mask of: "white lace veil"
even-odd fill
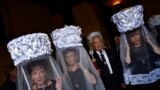
[[[62,69],[64,74],[69,82],[72,88],[72,90],[105,90],[104,86],[101,79],[100,78],[87,52],[83,46],[81,42],[81,40],[82,40],[80,36],[81,34],[81,28],[79,27],[74,26],[70,25],[72,26],[66,26],[63,28],[57,29],[52,32],[51,35],[53,42],[56,47],[56,58]],[[70,56],[74,55],[74,60],[66,59],[69,58],[70,54],[68,53],[72,52],[72,55]],[[75,65],[75,68],[72,67]]]
[[[54,88],[56,87],[55,84],[58,83],[57,80],[61,80],[59,82],[60,88],[62,88],[62,90],[69,90],[69,84],[64,80],[62,80],[62,72],[57,64],[51,54],[52,53],[51,44],[47,34],[41,33],[32,33],[34,34],[29,34],[21,36],[10,41],[7,45],[8,50],[10,53],[12,59],[13,59],[15,67],[16,65],[17,67],[17,78],[18,76],[17,85],[17,90],[37,90],[40,88],[44,90],[55,90]],[[40,70],[39,72],[37,71]],[[61,85],[62,83],[62,87]]]
[[[159,78],[160,80],[160,49],[158,44],[151,32],[145,27],[143,19],[143,9],[142,5],[135,5],[137,6],[130,7],[120,11],[112,16],[112,19],[114,23],[115,23],[118,30],[121,34],[120,52],[120,56],[124,71],[124,75],[125,83],[128,84],[130,83],[131,85],[142,84],[146,84],[156,82]],[[133,40],[137,43],[138,44],[133,43]],[[133,37],[136,37],[136,40],[135,38],[133,39]],[[139,39],[137,39],[138,36]]]

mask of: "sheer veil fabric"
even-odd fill
[[[60,68],[51,54],[52,53],[51,44],[51,43],[47,34],[43,33],[32,33],[34,34],[29,34],[21,36],[10,41],[7,45],[8,50],[10,53],[12,60],[13,58],[14,64],[17,68],[17,73],[18,77],[17,84],[17,90],[70,90],[69,83],[68,85],[67,81],[63,80],[62,72]],[[57,84],[59,88],[55,88],[57,87],[56,84]]]
[[[160,34],[160,14],[156,14],[158,15],[153,15],[153,16],[149,18],[148,23],[149,26],[154,35],[157,36]]]
[[[115,23],[118,30],[121,34],[120,51],[120,56],[124,71],[124,75],[125,83],[128,84],[134,85],[143,84],[147,84],[155,82],[159,79],[160,79],[160,48],[156,40],[154,35],[148,30],[144,24],[143,17],[143,6],[141,5],[135,5],[137,6],[130,7],[120,11],[112,16],[112,19],[114,23]]]
[[[153,16],[149,18],[148,25],[149,23],[149,28],[150,28],[153,34],[154,35],[155,35],[157,41],[160,46],[160,14],[157,15],[153,15]]]
[[[58,63],[62,69],[63,73],[65,77],[69,82],[69,83],[72,88],[71,90],[105,90],[104,86],[95,68],[92,63],[90,58],[86,50],[83,46],[81,42],[81,40],[82,40],[80,36],[81,34],[81,28],[77,26],[75,26],[69,25],[71,26],[66,26],[63,28],[57,29],[52,32],[51,35],[53,42],[56,48],[56,55]]]

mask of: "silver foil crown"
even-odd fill
[[[82,45],[81,41],[82,43],[81,35],[81,28],[78,26],[74,26],[72,25],[68,26],[66,24],[64,28],[57,29],[55,30],[51,33],[51,37],[53,42],[57,49],[58,48],[72,47],[75,46],[82,46]]]
[[[10,41],[9,42],[7,45],[8,50],[10,53],[12,60],[13,58],[14,64],[15,66],[26,60],[30,60],[31,58],[35,58],[42,55],[50,54],[52,53],[51,44],[51,43],[47,34],[41,33],[32,33],[34,34],[29,34],[21,36]]]
[[[111,17],[112,21],[115,23],[117,28],[120,33],[130,31],[128,30],[132,30],[139,27],[140,26],[144,24],[143,17],[143,9],[142,5],[135,5],[137,6],[130,7],[122,10],[115,14]]]
[[[151,17],[150,16],[148,23],[150,27],[153,27],[157,25],[160,25],[160,15],[155,15]]]

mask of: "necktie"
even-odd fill
[[[117,51],[118,55],[120,53],[120,49],[118,45],[117,47]]]
[[[106,69],[109,74],[110,72],[110,71],[107,63],[103,54],[102,55],[102,51],[100,51],[101,61],[102,59],[103,64],[104,64]]]

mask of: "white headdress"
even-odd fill
[[[144,24],[143,17],[143,9],[142,5],[135,5],[137,6],[127,8],[123,10],[120,11],[112,16],[112,19],[113,21],[116,25],[118,29],[118,30],[120,33],[129,31],[134,29]]]
[[[52,32],[51,35],[53,42],[54,43],[56,47],[61,48],[76,46],[82,46],[81,40],[82,42],[82,40],[80,36],[81,34],[81,28],[78,26],[71,26],[73,25],[69,26],[66,25],[64,28],[57,29]]]
[[[150,18],[149,19],[148,23],[151,28],[157,25],[160,25],[160,15],[155,15]]]
[[[60,78],[62,74],[62,72],[54,59],[51,54],[52,53],[51,44],[50,40],[47,34],[43,33],[32,33],[34,34],[29,34],[21,36],[10,41],[7,45],[8,51],[10,52],[11,56],[11,57],[14,61],[14,63],[17,67],[17,78],[18,76],[17,83],[17,89],[20,90],[30,90],[37,89],[42,88],[40,89],[46,90],[45,82],[52,82],[52,84],[46,87],[53,87],[54,86],[56,82],[54,84],[52,81],[53,79]],[[43,81],[41,80],[37,82],[43,82],[41,85],[45,87],[33,87],[36,85],[40,85],[32,78],[36,78],[31,75],[32,71],[34,71],[34,67],[35,69],[37,67],[41,67],[45,70],[45,74],[47,74],[43,77]],[[63,83],[62,89],[63,90],[70,90],[70,88],[67,81],[65,79],[61,82]],[[38,72],[37,76],[39,74]],[[40,78],[42,78],[41,76]]]
[[[16,38],[8,43],[7,46],[9,53],[10,51],[11,57],[14,61],[14,64],[15,66],[26,60],[31,60],[29,59],[34,58],[38,56],[49,54],[51,54],[52,50],[51,48],[51,44],[49,38],[46,34],[42,33],[36,33],[32,34],[24,35],[23,36]]]
[[[72,88],[73,86],[73,89],[72,90],[78,89],[85,90],[83,89],[92,90],[105,90],[104,87],[104,86],[92,63],[90,58],[86,50],[83,46],[82,44],[81,33],[81,28],[77,26],[75,26],[69,25],[71,26],[66,26],[63,28],[57,29],[52,32],[51,35],[53,42],[56,47],[57,51],[56,52],[57,60],[62,68],[63,71],[65,76],[66,76],[68,82],[69,81]],[[77,69],[71,73],[69,72],[71,71],[70,66],[71,68],[69,61],[68,63],[67,57],[70,52],[72,53],[73,51],[74,55],[71,57],[77,57],[71,60],[74,61],[76,61],[77,62],[73,64],[76,65]],[[91,77],[86,73],[90,73],[91,76],[93,74],[96,79],[96,84],[94,84],[94,85],[90,83],[89,79],[86,78]],[[81,72],[82,69],[87,71],[89,72]],[[78,78],[79,77],[81,78]]]
[[[93,32],[88,35],[87,38],[90,44],[92,41],[93,37],[98,36],[100,36],[102,39],[102,36],[100,32],[96,31],[97,32]]]
[[[135,5],[137,6],[130,7],[122,10],[112,16],[112,19],[114,23],[115,23],[118,30],[121,34],[120,51],[120,56],[122,64],[124,71],[123,69],[124,80],[126,84],[136,85],[137,84],[147,84],[152,83],[159,79],[160,71],[159,73],[160,66],[157,64],[155,63],[159,62],[158,56],[155,57],[154,55],[155,53],[152,46],[157,47],[157,51],[159,47],[154,38],[147,28],[145,27],[143,19],[143,6],[141,5]],[[133,35],[134,36],[138,35],[140,37],[136,40],[139,41],[140,46],[139,44],[138,48],[133,40],[132,42]],[[153,45],[154,46],[150,45],[147,41],[148,39]],[[129,59],[126,59],[126,57],[129,57]],[[140,62],[138,61],[143,61],[144,59],[144,62]],[[129,62],[126,61],[129,60]],[[154,58],[155,60],[152,59]],[[149,38],[146,38],[147,37]],[[152,67],[153,66],[155,67]]]

